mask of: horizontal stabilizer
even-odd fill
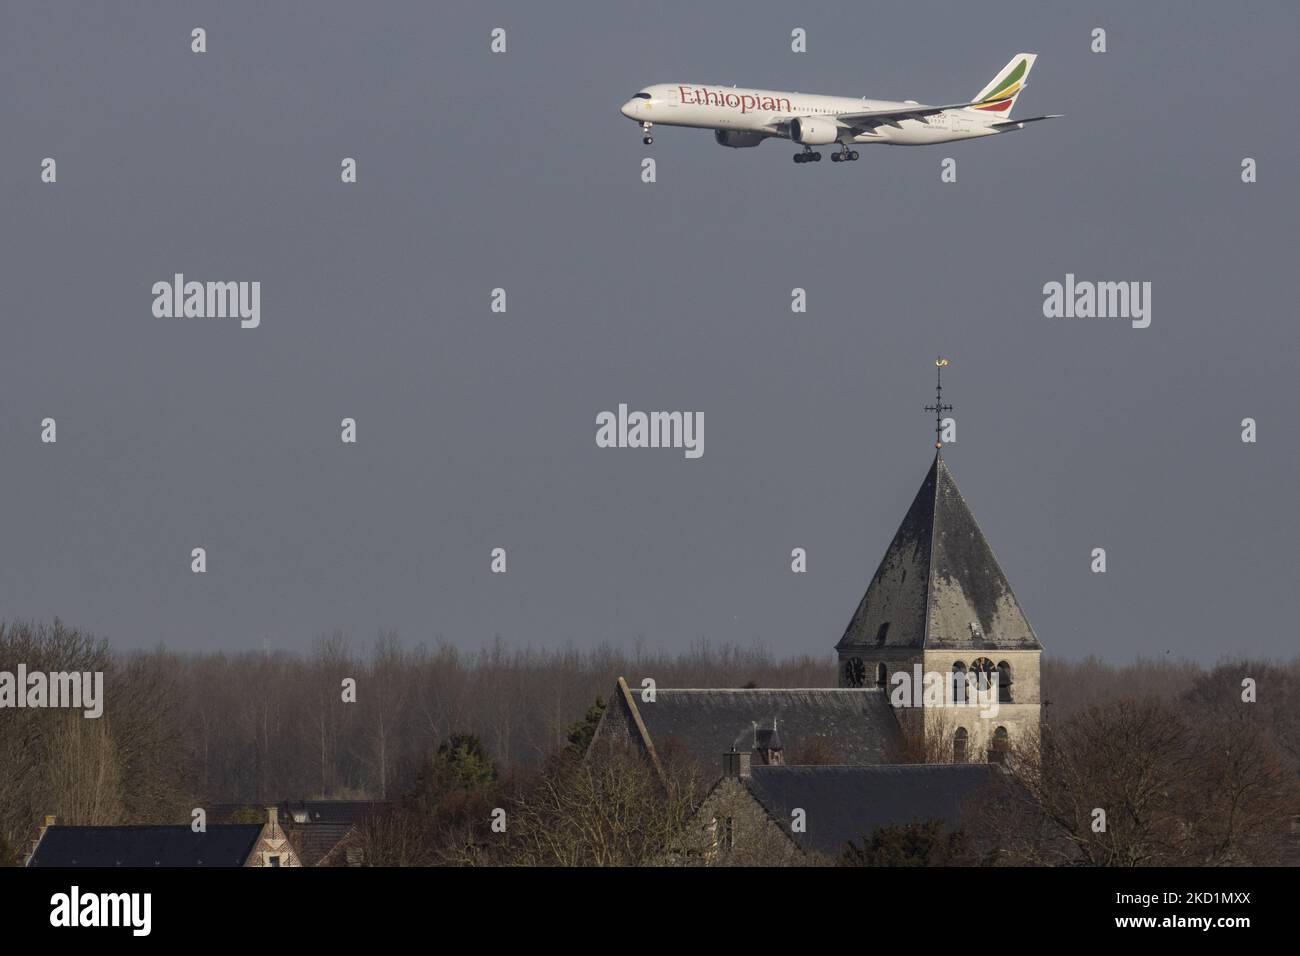
[[[1018,128],[1027,123],[1055,118],[1062,118],[1065,114],[1049,114],[1045,115],[1016,120],[1010,120],[991,124],[991,128],[996,129]]]

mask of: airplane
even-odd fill
[[[713,129],[718,144],[734,148],[755,147],[768,138],[788,139],[804,148],[792,157],[796,163],[819,162],[822,156],[812,146],[839,144],[840,149],[830,155],[834,162],[857,161],[860,155],[850,144],[924,145],[976,138],[1023,129],[1026,123],[1061,117],[1059,113],[1012,120],[1010,114],[1038,55],[1020,52],[969,102],[927,106],[911,100],[900,102],[691,84],[661,84],[645,87],[622,106],[620,113],[642,125],[644,145],[653,144],[652,127],[658,125]]]

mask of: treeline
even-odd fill
[[[567,742],[567,734],[599,697],[608,698],[617,677],[653,676],[660,686],[826,686],[835,682],[835,665],[823,656],[776,659],[764,649],[701,645],[677,655],[601,647],[589,650],[491,647],[468,653],[447,644],[405,646],[391,633],[359,647],[338,634],[318,639],[307,654],[249,652],[185,654],[161,649],[120,653],[92,635],[57,621],[0,623],[0,671],[95,671],[103,671],[106,701],[101,719],[85,720],[79,711],[0,710],[0,836],[12,847],[25,846],[42,816],[56,813],[64,823],[95,824],[185,822],[192,808],[215,803],[261,804],[290,798],[395,799],[410,794],[425,759],[458,731],[474,734],[501,768],[533,766]]]
[[[836,686],[836,668],[830,653],[777,659],[766,649],[698,644],[680,655],[604,646],[589,650],[492,647],[469,653],[443,643],[406,646],[390,633],[360,647],[338,634],[317,640],[308,653],[262,652],[183,654],[165,650],[123,653],[57,620],[53,623],[0,623],[0,671],[104,671],[104,716],[94,721],[70,711],[0,709],[0,857],[19,853],[45,813],[79,824],[187,822],[191,808],[220,803],[264,804],[290,798],[378,799],[444,816],[444,830],[461,817],[456,802],[475,808],[465,819],[483,820],[477,805],[489,790],[497,800],[505,788],[542,786],[556,803],[551,819],[560,819],[561,775],[576,773],[567,757],[595,719],[594,701],[608,698],[620,674],[634,686],[652,676],[660,687]],[[1138,699],[1184,702],[1208,677],[1203,669],[1183,661],[1142,661],[1120,668],[1092,659],[1073,663],[1048,658],[1042,672],[1047,725],[1061,728],[1098,706]],[[1300,659],[1286,666],[1230,664],[1214,687],[1236,675],[1269,674],[1270,741],[1296,758]],[[427,829],[395,835],[419,850],[386,852],[427,862],[435,856]],[[458,750],[472,755],[474,786],[459,783],[467,761],[457,762]],[[1291,719],[1276,708],[1279,685],[1290,687]],[[382,822],[398,829],[412,823],[410,817]],[[595,788],[601,781],[583,778],[573,785]],[[451,840],[461,853],[473,838]]]

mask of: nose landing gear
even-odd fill
[[[654,143],[653,137],[650,133],[653,124],[649,122],[642,122],[643,135],[643,144],[648,146]]]

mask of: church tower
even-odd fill
[[[900,672],[915,695],[910,706],[895,710],[904,728],[924,737],[927,760],[966,762],[1001,761],[1013,745],[1036,744],[1041,714],[1039,682],[1041,647],[990,547],[957,486],[937,444],[934,460],[837,647],[841,687],[878,686],[896,698]],[[918,673],[929,690],[915,685]],[[940,401],[929,409],[947,410]]]

